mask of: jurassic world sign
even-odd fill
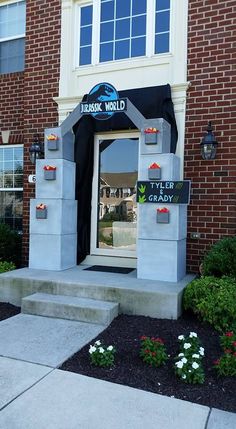
[[[190,196],[190,181],[137,181],[137,203],[156,203],[179,204],[189,204]]]
[[[82,115],[86,114],[86,115],[90,114],[95,118],[101,120],[106,120],[110,118],[114,113],[118,113],[123,112],[127,110],[127,98],[119,98],[119,95],[117,91],[111,84],[107,83],[101,83],[94,86],[88,95],[87,102],[80,102],[80,112]]]

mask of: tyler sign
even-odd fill
[[[91,114],[95,118],[101,120],[107,120],[115,113],[123,112],[127,110],[127,98],[120,98],[117,91],[111,84],[107,83],[101,83],[94,86],[88,95],[87,102],[80,102],[80,114]]]
[[[137,203],[156,203],[177,204],[189,204],[190,196],[190,181],[137,181]]]

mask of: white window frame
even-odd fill
[[[21,148],[22,148],[23,154],[23,162],[24,160],[24,148],[23,144],[11,145],[8,144],[7,146],[5,145],[0,145],[0,150],[14,148],[14,149]],[[13,188],[0,187],[0,192],[3,191],[7,192],[18,191],[20,192],[21,190],[23,193],[23,187],[11,187]]]
[[[23,33],[14,36],[2,38],[0,38],[0,44],[4,42],[6,42],[14,40],[25,39],[26,35],[27,34]],[[6,6],[11,4],[23,2],[25,1],[25,5],[26,4],[26,0],[9,0],[7,1],[1,2],[1,0],[0,1],[0,7]],[[13,72],[8,72],[11,73],[15,73]],[[2,74],[1,72],[0,74]]]
[[[23,187],[11,187],[13,188],[0,187],[0,193],[3,192],[7,193],[10,192],[21,192],[22,194],[22,210],[23,208]],[[22,148],[23,160],[24,162],[24,145],[22,144],[18,144],[16,145],[0,145],[0,150],[14,148]],[[16,218],[17,217],[13,218],[16,219]],[[20,229],[19,231],[21,231]],[[23,174],[22,175],[23,177]],[[22,217],[21,218],[22,220]]]
[[[159,53],[155,54],[155,0],[147,0],[147,11],[146,34],[146,55],[142,56],[132,57],[101,62],[99,61],[100,41],[100,22],[101,0],[78,0],[75,5],[75,19],[74,26],[75,30],[74,35],[75,36],[74,43],[75,48],[74,63],[74,69],[82,68],[82,69],[91,67],[117,63],[138,61],[144,59],[150,59],[158,57],[167,56],[171,54],[172,17],[172,0],[170,0],[170,15],[169,38],[169,51],[165,53]],[[92,47],[91,64],[83,65],[79,65],[80,36],[80,7],[89,6],[90,4],[93,8],[92,33]]]

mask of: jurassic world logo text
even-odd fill
[[[123,112],[127,110],[127,98],[119,98],[118,92],[116,90],[111,84],[105,83],[100,83],[95,86],[90,92],[87,98],[87,102],[80,103],[80,114],[91,114],[95,118],[100,120],[104,120],[108,119],[115,113]]]

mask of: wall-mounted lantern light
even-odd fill
[[[208,132],[207,133],[203,138],[200,144],[201,146],[201,152],[202,158],[206,160],[215,159],[216,155],[217,146],[218,144],[217,140],[216,140],[213,132],[212,131],[212,126],[211,122],[209,122],[206,131]]]
[[[30,161],[34,164],[35,164],[37,159],[43,158],[44,154],[44,150],[43,145],[40,141],[39,139],[39,135],[35,133],[33,141],[29,149],[29,153]]]

